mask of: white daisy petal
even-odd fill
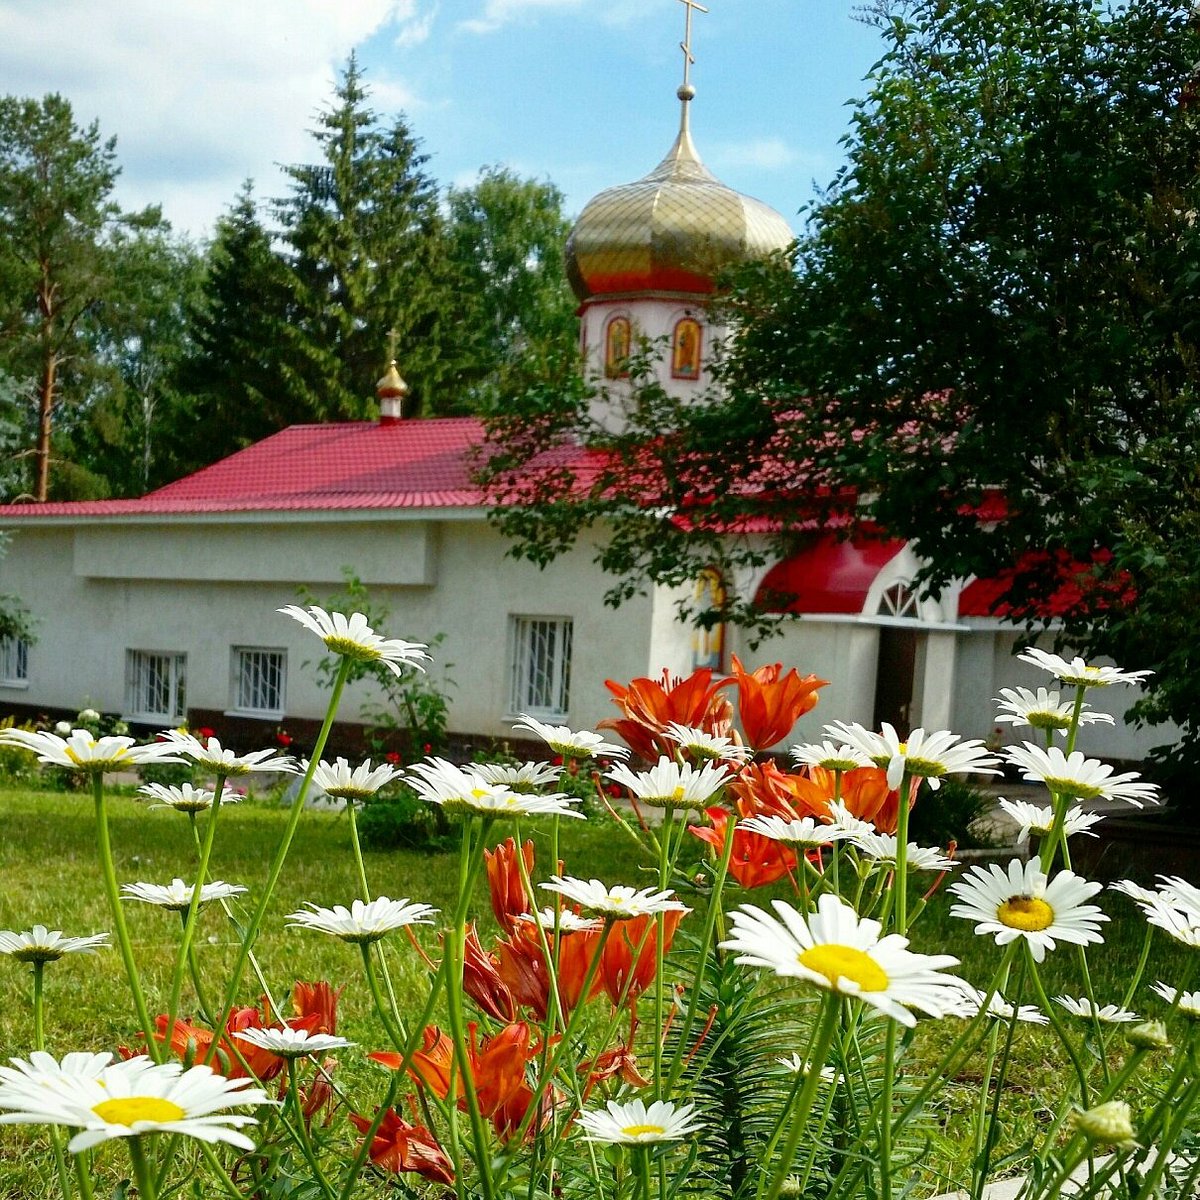
[[[339,612],[329,612],[313,604],[306,609],[288,604],[277,611],[297,621],[323,640],[327,648],[347,659],[357,662],[380,663],[395,675],[400,676],[404,667],[409,666],[424,670],[421,664],[429,659],[426,644],[409,642],[398,639],[387,639],[375,633],[364,614],[355,612],[348,616]]]
[[[324,1034],[310,1033],[302,1029],[285,1028],[249,1028],[233,1032],[232,1036],[283,1058],[297,1058],[326,1053],[333,1050],[351,1047],[354,1043],[340,1037]]]
[[[1103,1023],[1121,1023],[1136,1022],[1140,1020],[1137,1014],[1114,1004],[1095,1006],[1087,997],[1073,998],[1064,995],[1053,997],[1054,1001],[1075,1017],[1086,1020],[1097,1020]]]
[[[804,848],[814,849],[851,836],[847,830],[811,817],[790,820],[779,816],[756,816],[739,821],[737,828],[753,832],[773,840]]]
[[[273,749],[254,751],[239,755],[223,746],[217,737],[211,736],[202,740],[189,733],[176,730],[165,730],[160,736],[163,743],[173,748],[177,753],[186,755],[207,771],[229,778],[238,777],[257,772],[294,772],[297,764],[289,757],[280,755]]]
[[[10,728],[0,731],[0,745],[16,746],[36,754],[40,762],[90,774],[99,774],[125,770],[152,763],[177,763],[182,761],[172,746],[161,741],[139,746],[135,739],[127,736],[95,737],[88,729],[75,729],[66,738],[53,733]]]
[[[713,734],[703,729],[684,725],[670,721],[663,730],[663,736],[678,746],[680,750],[696,759],[731,762],[737,764],[747,762],[753,755],[752,748],[735,742],[732,738]]]
[[[627,758],[629,753],[627,748],[607,742],[599,735],[589,731],[573,731],[568,727],[547,724],[523,713],[513,727],[533,733],[544,741],[555,753],[567,758],[592,758],[600,756]]]
[[[699,770],[688,763],[681,764],[663,755],[654,767],[647,771],[635,772],[622,763],[606,774],[607,778],[629,790],[640,801],[650,807],[672,807],[699,811],[706,807],[731,778],[729,767],[708,761]]]
[[[996,721],[1003,724],[1055,730],[1065,736],[1074,718],[1074,703],[1072,699],[1062,700],[1060,692],[1040,687],[1035,692],[1022,687],[1001,690],[1001,696],[996,699],[999,710]],[[1100,723],[1114,724],[1113,715],[1093,710],[1084,704],[1079,712],[1078,721],[1080,725]]]
[[[952,956],[916,954],[907,949],[908,939],[896,934],[880,937],[881,927],[878,921],[859,917],[849,905],[828,892],[818,897],[816,913],[803,914],[782,900],[773,901],[775,916],[748,904],[731,913],[732,936],[720,946],[737,954],[736,962],[768,968],[778,975],[798,978],[816,986],[857,998],[907,1026],[917,1023],[910,1008],[938,1017],[952,1013],[963,997],[960,980],[939,973],[959,961]]]
[[[1192,1020],[1200,1019],[1200,991],[1184,991],[1180,996],[1177,989],[1160,981],[1154,984],[1151,989],[1170,1005],[1175,1005],[1180,1013]],[[1175,999],[1179,996],[1177,1006]]]
[[[292,912],[287,919],[292,925],[326,933],[351,943],[363,943],[376,941],[395,929],[414,924],[430,924],[438,910],[422,903],[411,903],[406,899],[394,900],[382,895],[368,903],[356,898],[349,909],[340,905],[325,909],[309,902],[309,911]]]
[[[437,804],[448,811],[461,811],[513,817],[550,815],[583,818],[583,814],[571,807],[579,800],[564,793],[542,794],[514,790],[505,783],[491,783],[471,767],[461,768],[438,757],[411,767],[405,781],[427,802]]]
[[[1149,670],[1127,671],[1115,666],[1092,666],[1077,656],[1070,660],[1034,647],[1028,647],[1017,656],[1019,660],[1047,671],[1063,682],[1073,686],[1092,687],[1104,687],[1119,683],[1139,684],[1155,672]]]
[[[699,1122],[692,1104],[678,1106],[666,1101],[655,1101],[648,1105],[641,1100],[636,1099],[623,1104],[608,1100],[605,1110],[591,1110],[580,1112],[576,1122],[587,1132],[586,1140],[615,1144],[648,1144],[682,1139],[699,1128]]]
[[[1054,949],[1059,940],[1081,945],[1104,941],[1097,926],[1109,918],[1096,906],[1083,903],[1100,891],[1103,885],[1087,881],[1064,869],[1049,880],[1035,859],[1026,864],[1014,858],[1006,869],[994,864],[987,867],[974,866],[947,890],[960,901],[951,907],[951,915],[975,921],[975,933],[993,933],[999,946],[1024,937],[1036,962],[1042,962],[1047,949]]]
[[[1009,747],[1003,752],[1008,761],[1020,767],[1026,780],[1042,782],[1051,792],[1086,801],[1100,798],[1122,800],[1140,808],[1145,802],[1158,803],[1157,786],[1140,780],[1138,773],[1115,774],[1112,767],[1098,760],[1087,758],[1077,750],[1066,756],[1057,745],[1046,749],[1025,741],[1020,747]]]
[[[175,911],[184,911],[190,907],[194,888],[177,877],[168,886],[141,882],[121,885],[122,899],[137,900]],[[200,904],[223,899],[248,892],[246,887],[218,881],[213,881],[202,886]]]
[[[611,918],[621,920],[671,911],[689,912],[683,903],[673,897],[673,893],[647,888],[639,890],[623,885],[609,886],[596,879],[586,881],[576,878],[555,876],[550,881],[539,884],[542,888],[555,892],[584,909]]]
[[[889,788],[894,790],[899,787],[904,776],[927,779],[932,790],[940,787],[939,778],[947,774],[968,773],[1000,774],[998,762],[980,739],[960,740],[958,736],[948,731],[927,732],[921,728],[915,729],[902,740],[894,727],[884,721],[878,734],[856,723],[836,722],[825,726],[825,732],[836,740],[860,752],[878,767],[886,769]]]
[[[1017,845],[1025,843],[1031,832],[1043,837],[1051,831],[1054,819],[1054,808],[1047,806],[1038,806],[1025,801],[1011,801],[1000,797],[998,806],[1018,824]],[[1084,833],[1094,837],[1099,835],[1091,832],[1091,827],[1104,819],[1103,814],[1087,812],[1077,806],[1065,813],[1064,829],[1068,837],[1078,833]]]
[[[94,953],[109,946],[109,933],[102,933],[78,937],[65,936],[58,930],[48,930],[44,925],[36,924],[31,930],[22,932],[0,931],[0,954],[8,955],[17,961],[29,963],[43,963],[57,960],[70,953]]]
[[[181,812],[195,812],[206,811],[212,808],[214,791],[195,787],[189,783],[180,785],[147,784],[138,788],[139,794],[158,800],[159,804],[151,805],[152,808],[168,807]],[[224,788],[221,800],[222,805],[240,802],[243,797],[232,789]]]
[[[385,763],[373,768],[370,759],[351,769],[347,759],[339,756],[332,765],[322,759],[313,767],[312,782],[328,796],[344,799],[361,800],[373,795],[386,785],[403,774],[400,770]],[[306,774],[310,765],[310,760],[302,760],[299,765],[299,771]]]

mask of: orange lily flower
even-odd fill
[[[620,921],[615,924],[603,948],[598,976],[612,1004],[618,1005],[623,999],[634,1002],[653,980],[657,966],[657,917],[645,915],[630,920]],[[684,913],[679,910],[663,914],[664,955],[669,952],[674,937]]]
[[[673,755],[674,745],[662,739],[661,733],[669,723],[674,722],[690,727],[701,728],[714,735],[727,736],[732,726],[732,705],[718,692],[724,683],[712,684],[712,668],[699,668],[685,679],[673,678],[665,668],[659,681],[645,677],[633,679],[627,687],[607,679],[605,685],[624,714],[623,719],[605,719],[596,724],[598,729],[613,729],[638,755],[655,762],[661,754]]]
[[[254,1078],[265,1083],[281,1074],[286,1064],[283,1058],[250,1043],[223,1036],[218,1039],[215,1054],[220,1072],[230,1078]],[[167,1036],[167,1014],[160,1014],[156,1019],[156,1040],[165,1043],[170,1051],[186,1063],[200,1062],[208,1057],[215,1035],[211,1031],[177,1019]],[[252,1006],[232,1010],[226,1024],[226,1035],[245,1029],[279,1027],[263,1010]],[[311,1030],[315,1017],[288,1021],[292,1028]]]
[[[817,704],[817,689],[829,683],[812,674],[801,678],[794,668],[781,677],[782,663],[761,666],[752,672],[746,672],[737,656],[732,655],[733,675],[719,686],[737,685],[739,700],[739,716],[747,743],[756,750],[764,750],[776,744],[790,734],[797,720]]]
[[[317,1020],[315,1024],[308,1028],[309,1032],[331,1035],[336,1035],[337,1025],[337,1005],[344,988],[334,990],[329,982],[323,981],[310,983],[297,981],[292,992],[292,1002],[296,1017],[302,1019],[315,1016]]]
[[[467,928],[464,946],[463,989],[487,1014],[502,1022],[510,1022],[516,1018],[516,1005],[512,993],[498,973],[496,961],[481,945],[475,926],[471,925]]]
[[[510,936],[496,945],[497,974],[518,1005],[526,1005],[539,1020],[546,1019],[549,993],[549,974],[537,928],[523,921]],[[592,998],[601,990],[599,979],[595,980],[587,997],[580,994],[600,936],[599,931],[576,930],[568,932],[560,932],[556,946],[551,931],[546,931],[547,941],[557,953],[556,967],[560,1006],[567,1014],[583,1000]]]
[[[516,924],[516,918],[530,911],[531,903],[525,892],[518,863],[516,843],[511,837],[492,851],[484,851],[492,909],[498,923],[503,930],[510,931]],[[534,847],[532,841],[526,841],[522,848],[527,874],[531,876],[534,864]]]
[[[429,1180],[446,1185],[454,1184],[453,1165],[430,1131],[423,1126],[406,1123],[394,1110],[389,1110],[380,1124],[372,1140],[369,1152],[370,1161],[379,1169],[396,1173],[414,1172]],[[361,1134],[365,1134],[372,1124],[371,1119],[352,1113],[348,1117]]]
[[[741,770],[736,780],[730,784],[730,789],[736,798],[737,808],[741,816],[779,816],[788,820],[799,819],[808,816],[824,819],[829,817],[828,803],[832,796],[832,788],[827,792],[821,784],[803,775],[784,772],[772,761],[761,763],[750,763]]]
[[[781,842],[751,831],[735,827],[729,873],[742,887],[749,888],[769,885],[788,875],[796,868],[797,860],[794,852]],[[714,807],[706,810],[712,826],[689,826],[690,832],[716,849],[719,854],[724,848],[727,822],[732,818],[724,809]]]

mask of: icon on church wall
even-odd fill
[[[675,326],[672,345],[672,378],[695,380],[699,378],[701,353],[701,326],[695,318],[686,317],[679,320]]]
[[[629,358],[631,351],[632,330],[629,317],[618,315],[610,319],[606,329],[605,354],[605,375],[610,378],[629,378]]]
[[[724,671],[725,627],[722,621],[707,627],[693,630],[692,649],[692,667],[696,669],[707,667],[717,671]],[[702,572],[696,582],[694,596],[697,612],[719,612],[725,603],[725,590],[720,572],[713,567]]]

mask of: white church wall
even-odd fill
[[[68,526],[18,529],[0,568],[0,590],[16,594],[35,616],[39,642],[30,650],[28,686],[0,689],[0,702],[72,711],[86,704],[107,711],[126,712],[126,664],[128,650],[186,656],[186,707],[227,713],[235,706],[236,647],[286,654],[286,688],[282,714],[260,714],[270,724],[288,717],[321,718],[327,701],[312,668],[322,649],[309,632],[274,610],[298,600],[297,587],[310,585],[319,599],[338,590],[344,565],[369,582],[372,599],[391,610],[387,633],[419,642],[445,632],[430,670],[453,677],[451,729],[499,737],[511,734],[511,617],[568,618],[572,623],[569,706],[561,720],[584,727],[613,713],[602,680],[646,674],[650,622],[649,601],[634,601],[615,612],[601,603],[604,580],[590,562],[592,549],[586,544],[545,570],[504,557],[505,542],[481,520],[454,521],[451,528],[430,525],[416,539],[394,522],[347,522],[323,545],[329,557],[317,579],[286,571],[287,561],[302,561],[303,529],[260,523],[257,541],[245,554],[273,564],[271,580],[187,578],[200,568],[180,563],[177,578],[120,577],[116,573],[123,560],[163,572],[138,549],[145,532],[137,527],[110,527],[104,540],[94,538],[83,556],[75,553],[76,531]],[[413,552],[436,567],[436,586],[370,582],[382,575],[403,573],[393,561]],[[347,690],[342,718],[355,721],[371,689],[361,683]],[[80,575],[74,567],[81,561],[102,574]],[[236,576],[237,563],[225,563],[223,574]],[[189,538],[176,539],[169,560]],[[99,545],[105,546],[105,563],[96,561]]]

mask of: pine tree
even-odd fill
[[[439,408],[438,385],[447,373],[440,346],[445,294],[444,251],[436,185],[424,169],[427,158],[402,116],[385,128],[368,105],[368,91],[353,55],[335,92],[335,103],[319,115],[314,135],[321,161],[287,167],[292,192],[275,205],[293,279],[294,294],[281,371],[294,412],[320,420],[364,418],[372,412],[372,385],[382,370],[390,330],[395,330],[405,378],[412,388],[413,403],[428,412]]]

